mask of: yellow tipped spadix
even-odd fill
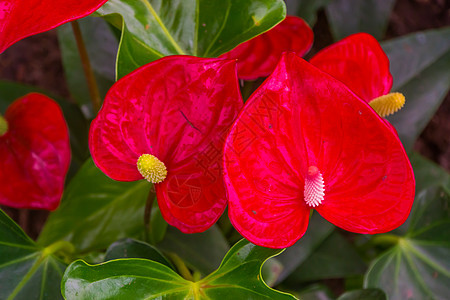
[[[163,162],[154,156],[149,154],[143,154],[138,158],[137,163],[137,167],[141,175],[148,181],[152,183],[160,183],[166,178],[167,174],[167,170]]]
[[[385,117],[390,115],[396,112],[402,108],[405,102],[405,98],[403,94],[395,92],[397,93],[391,93],[376,98],[370,101],[369,104],[381,117]]]
[[[8,130],[8,124],[7,122],[1,114],[0,115],[0,136],[4,135]]]

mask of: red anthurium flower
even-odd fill
[[[405,101],[404,96],[399,93],[394,93],[387,95],[390,91],[392,87],[393,79],[389,69],[389,60],[377,40],[367,33],[358,33],[345,38],[338,42],[333,44],[317,53],[310,61],[310,63],[331,75],[345,84],[360,97],[368,103],[383,117],[393,113],[398,110],[403,106]]]
[[[62,1],[58,0],[0,0],[0,53],[16,42],[26,37],[52,29],[63,24],[86,16],[92,13],[105,3],[108,0],[66,0]]]
[[[64,185],[65,178],[70,162],[70,150],[68,129],[60,108],[56,102],[44,95],[33,93],[18,99],[9,106],[5,113],[4,118],[0,116],[0,204],[18,208],[25,208],[54,210],[59,205]]]
[[[200,232],[205,230],[215,223],[224,210],[226,203],[226,195],[222,177],[222,160],[223,146],[227,131],[243,105],[238,86],[235,61],[217,59],[209,59],[186,56],[169,56],[156,61],[142,67],[115,83],[108,93],[102,108],[97,117],[92,123],[90,131],[90,148],[95,164],[106,174],[115,180],[130,181],[145,179],[155,184],[158,202],[162,213],[167,222],[186,233]]]
[[[340,82],[292,53],[284,55],[274,72],[251,97],[230,130],[225,146],[224,171],[229,200],[229,214],[231,222],[242,235],[255,244],[275,248],[288,247],[302,237],[307,227],[310,211],[314,208],[331,223],[352,232],[373,234],[390,231],[403,223],[408,216],[413,202],[415,185],[412,169],[401,143],[396,135],[378,114]]]
[[[238,59],[238,77],[241,79],[251,80],[260,77],[266,77],[273,71],[283,52],[288,51],[296,52],[300,57],[308,52],[312,45],[313,39],[313,33],[311,29],[303,19],[293,16],[287,16],[282,22],[267,32],[239,45],[232,50],[222,55],[221,58]]]

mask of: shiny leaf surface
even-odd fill
[[[103,99],[107,92],[114,82],[115,76],[115,63],[118,46],[117,38],[113,34],[107,23],[100,18],[88,17],[78,21],[89,58],[99,89],[100,95]],[[61,51],[64,71],[70,93],[80,106],[82,106],[85,113],[89,111],[89,116],[93,116],[88,87],[82,64],[71,24],[65,24],[58,28],[58,39]]]
[[[70,265],[64,275],[62,283],[62,293],[67,300],[80,299],[108,299],[112,298],[141,299],[155,298],[190,299],[295,299],[293,296],[270,289],[261,279],[261,267],[265,260],[277,254],[282,251],[259,247],[242,240],[235,245],[224,258],[219,268],[208,276],[196,282],[188,281],[182,278],[172,270],[165,266],[152,261],[139,259],[131,259],[117,260],[94,266],[88,265],[82,261],[77,261]]]
[[[26,37],[52,29],[62,24],[81,18],[90,14],[99,8],[99,7],[108,0],[66,0],[62,3],[54,0],[29,0],[23,1],[5,0],[0,1],[0,53],[14,43]]]
[[[215,57],[230,50],[239,44],[271,28],[285,17],[285,7],[282,0],[187,0],[181,1],[141,0],[136,1],[116,0],[109,0],[98,12],[101,16],[105,16],[116,26],[123,29],[117,64],[117,77],[120,78],[141,66],[167,55],[183,54],[206,57]],[[112,15],[117,13],[122,16],[123,22]]]
[[[54,284],[60,282],[66,265],[64,264],[51,253],[51,248],[43,249],[39,247],[23,232],[21,228],[2,211],[0,211],[0,298],[11,300],[51,300],[62,299],[59,284]]]
[[[117,240],[124,237],[132,237],[143,233],[143,219],[145,202],[151,186],[148,182],[144,181],[126,183],[114,181],[103,174],[94,164],[90,158],[83,166],[67,187],[60,208],[50,215],[44,227],[38,240],[39,245],[48,245],[56,241],[63,239],[71,242],[79,252],[86,252],[90,250],[104,249]]]
[[[405,107],[394,115],[388,118],[397,130],[400,137],[406,149],[411,150],[415,141],[428,123],[444,99],[450,88],[450,27],[441,29],[426,31],[412,34],[395,39],[382,43],[382,46],[388,56],[391,63],[391,70],[394,80],[393,90],[399,91],[405,95],[406,99]]]
[[[371,34],[379,40],[383,38],[388,24],[389,18],[395,2],[395,0],[333,0],[326,7],[327,18],[330,24],[331,31],[335,40],[339,40],[351,34],[362,32]]]
[[[0,204],[18,208],[27,208],[53,210],[57,208],[60,202],[66,175],[69,167],[71,154],[70,155],[69,133],[61,109],[55,101],[45,95],[36,93],[30,93],[14,101],[6,110],[4,117],[8,125],[8,129],[0,138],[0,180],[1,184],[0,195]]]
[[[146,243],[128,238],[113,243],[107,250],[104,260],[106,261],[123,258],[141,258],[151,260],[157,262],[175,270],[173,266],[158,249]]]

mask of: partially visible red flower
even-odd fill
[[[167,222],[186,233],[201,232],[213,225],[224,211],[226,204],[226,196],[222,175],[222,163],[223,146],[227,131],[243,105],[238,86],[235,61],[219,59],[209,59],[187,56],[169,56],[146,65],[131,73],[115,83],[108,93],[101,110],[91,126],[89,142],[91,153],[96,164],[105,174],[116,180],[127,181],[146,179],[155,184],[158,202],[163,216]]]
[[[224,176],[229,198],[229,214],[232,224],[242,235],[255,244],[273,248],[288,247],[302,237],[307,228],[310,210],[314,208],[326,219],[337,226],[352,232],[368,234],[387,232],[401,225],[408,217],[414,198],[415,180],[409,160],[397,136],[378,114],[352,92],[342,83],[303,60],[293,53],[285,54],[274,72],[250,98],[231,129],[226,141],[224,157]]]
[[[296,52],[301,57],[310,50],[313,40],[313,32],[306,22],[301,18],[294,16],[287,16],[282,22],[270,30],[250,40],[239,45],[230,51],[220,56],[223,58],[238,60],[238,77],[241,79],[251,80],[260,77],[266,77],[274,70],[283,52],[288,51]]]
[[[2,121],[6,121],[7,125],[2,128],[0,135],[0,204],[18,208],[25,208],[55,210],[59,205],[64,186],[65,178],[70,162],[70,150],[68,129],[60,108],[56,102],[44,95],[32,93],[18,99],[9,106]]]
[[[108,0],[0,0],[0,53],[16,42],[26,37],[52,29],[63,24],[86,16],[92,13],[102,6]]]

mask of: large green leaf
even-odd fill
[[[55,251],[60,250],[58,247],[65,244],[59,243],[46,248],[42,248],[38,246],[23,232],[21,228],[2,211],[0,209],[0,298],[10,300],[14,299],[19,300],[50,299],[48,300],[62,299],[59,285],[66,265],[53,255]]]
[[[366,271],[367,266],[354,248],[338,231],[334,231],[328,238],[324,240],[316,250],[312,253],[310,257],[297,267],[297,269],[286,279],[290,284],[323,279],[347,277],[362,274]]]
[[[450,27],[441,29],[425,31],[405,36],[382,43],[383,48],[389,57],[391,65],[390,69],[394,79],[394,84],[393,89],[403,93],[406,98],[406,103],[404,108],[392,116],[387,119],[395,126],[404,145],[407,150],[411,150],[414,143],[417,138],[428,123],[447,94],[450,88]]]
[[[222,259],[229,249],[229,245],[219,229],[215,225],[203,233],[189,234],[184,234],[175,228],[173,227],[169,227],[165,237],[162,242],[157,244],[158,248],[169,253],[174,253],[181,257],[191,268],[202,273],[204,276],[210,273],[218,267]]]
[[[395,0],[333,0],[326,7],[327,18],[330,24],[331,31],[335,40],[339,40],[351,34],[362,32],[369,33],[379,40],[383,38]]]
[[[171,299],[295,299],[293,296],[273,290],[264,283],[261,276],[261,265],[270,257],[276,255],[282,251],[255,246],[242,239],[226,255],[219,268],[208,276],[196,282],[185,280],[168,267],[149,260],[137,259],[129,259],[115,260],[99,265],[91,266],[82,261],[76,261],[69,266],[64,275],[62,282],[62,293],[67,300],[78,299]]]
[[[450,220],[438,222],[424,228],[416,233],[409,234],[405,237],[400,239],[397,245],[374,261],[366,275],[364,287],[377,287],[383,289],[391,300],[402,299],[446,299],[450,293],[450,259]]]
[[[332,0],[286,0],[287,11],[288,15],[296,15],[303,18],[312,28],[316,22],[318,10],[322,8]]]
[[[90,61],[98,86],[102,99],[111,86],[114,82],[115,74],[115,62],[118,46],[118,42],[107,23],[101,18],[88,17],[78,20]],[[78,104],[82,106],[85,112],[89,111],[89,115],[92,116],[92,107],[86,79],[71,24],[64,24],[58,28],[58,38],[60,47],[62,54],[62,60],[69,91]]]
[[[107,261],[115,259],[126,258],[141,258],[151,260],[162,264],[174,269],[173,265],[171,264],[159,250],[152,246],[144,242],[128,238],[117,241],[112,244],[107,250],[104,260]]]
[[[71,177],[84,161],[89,157],[88,142],[88,134],[89,126],[88,122],[79,108],[76,104],[67,101],[58,97],[55,97],[46,91],[36,87],[7,81],[0,81],[0,113],[4,113],[7,107],[16,99],[32,92],[38,92],[46,95],[58,102],[61,107],[69,129],[72,158],[72,163],[68,177]]]
[[[283,0],[186,0],[182,1],[142,0],[110,0],[96,12],[100,15],[106,17],[112,24],[122,29],[122,34],[117,61],[117,78],[122,77],[140,66],[167,55],[184,54],[206,57],[215,57],[230,50],[239,44],[270,29],[285,17],[285,6]],[[122,15],[122,20],[118,18],[116,14]]]
[[[62,239],[71,242],[79,253],[105,248],[118,239],[126,237],[132,237],[143,233],[144,224],[143,219],[145,202],[151,186],[147,181],[125,182],[115,181],[105,176],[95,165],[90,158],[72,180],[63,195],[62,203],[56,211],[52,212],[42,231],[38,241],[39,245],[46,245]]]

